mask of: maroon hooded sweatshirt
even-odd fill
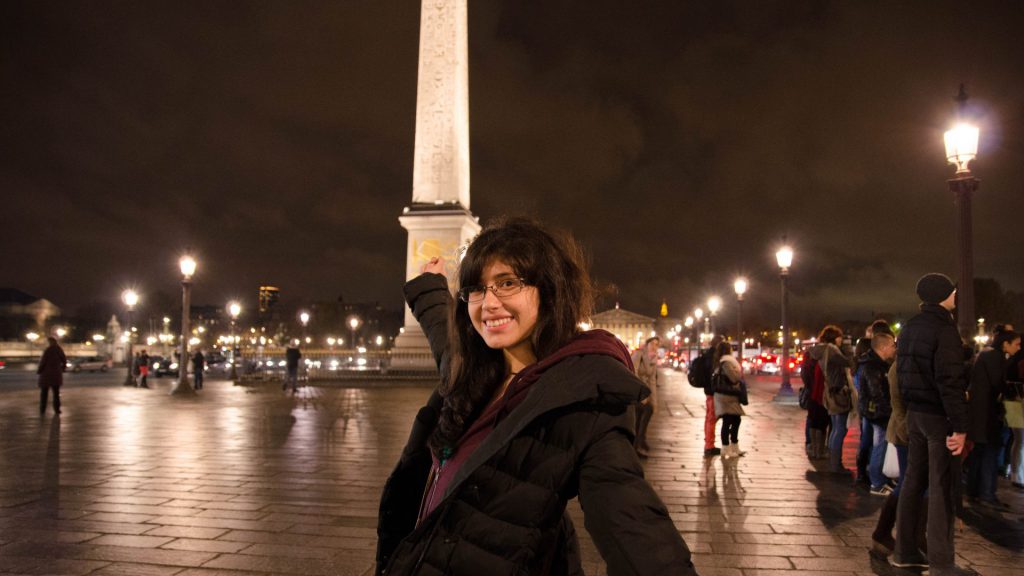
[[[632,372],[633,364],[627,349],[617,337],[606,331],[598,329],[582,333],[551,355],[525,368],[514,377],[504,395],[500,400],[491,404],[470,426],[459,440],[451,457],[441,463],[434,457],[430,476],[431,480],[422,504],[418,522],[422,521],[438,506],[449,485],[462,465],[494,429],[498,423],[508,416],[527,396],[534,383],[538,381],[546,370],[568,357],[598,354],[610,356],[620,361]]]

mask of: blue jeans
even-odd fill
[[[885,484],[887,480],[882,471],[886,452],[888,444],[886,440],[886,428],[884,424],[871,422],[864,419],[868,426],[866,430],[871,436],[872,441],[872,445],[868,467],[868,476],[873,488],[878,488]]]
[[[847,425],[848,413],[830,415],[832,426],[832,431],[829,439],[828,446],[832,454],[840,454],[839,458],[840,464],[843,444],[847,433]]]

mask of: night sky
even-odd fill
[[[752,279],[747,309],[755,320],[776,321],[779,289],[773,254],[786,233],[796,252],[791,287],[796,320],[867,318],[874,312],[904,314],[915,310],[914,280],[929,270],[956,276],[955,209],[945,181],[955,170],[945,162],[942,135],[955,118],[957,87],[966,82],[970,113],[981,128],[980,155],[972,167],[983,183],[974,201],[976,276],[996,278],[1007,290],[1024,291],[1020,236],[1024,199],[1024,13],[1017,2],[643,2],[471,2],[469,13],[472,211],[484,221],[503,213],[532,215],[571,229],[589,252],[595,277],[612,292],[605,302],[653,316],[663,298],[678,315],[717,292],[731,302],[732,279],[741,272]],[[2,80],[0,119],[0,245],[4,246],[0,282],[49,299],[70,311],[135,285],[142,294],[177,291],[177,256],[190,246],[200,259],[193,302],[216,305],[237,297],[254,306],[260,283],[278,285],[285,301],[323,300],[374,301],[399,309],[407,236],[396,220],[411,198],[419,13],[415,0],[292,2],[30,2],[5,1],[0,9]]]

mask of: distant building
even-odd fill
[[[262,314],[266,313],[269,311],[280,301],[280,292],[278,288],[273,286],[260,286],[258,299],[259,305],[258,311]]]
[[[613,334],[631,348],[639,347],[648,338],[655,334],[656,319],[651,317],[621,309],[617,303],[615,308],[594,314],[591,319],[591,327],[605,330]]]
[[[7,339],[14,338],[20,338],[26,329],[41,331],[45,329],[50,319],[60,317],[61,309],[48,300],[24,292],[13,288],[0,288],[0,337]]]

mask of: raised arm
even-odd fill
[[[447,365],[447,333],[448,309],[452,298],[444,275],[430,272],[426,272],[404,284],[404,291],[406,300],[426,336],[436,363],[443,374]]]
[[[598,437],[584,453],[580,468],[579,491],[580,503],[585,515],[585,525],[606,563],[608,576],[641,575],[697,575],[691,561],[690,552],[675,526],[664,504],[646,481],[629,438],[630,411],[619,416],[603,415],[599,420],[615,419],[605,432]]]

